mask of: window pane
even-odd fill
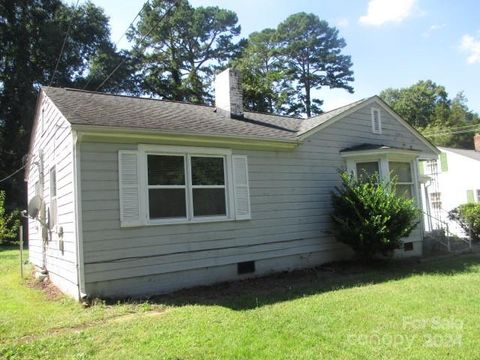
[[[378,162],[365,162],[361,163],[357,163],[356,166],[357,172],[357,176],[360,177],[363,175],[371,176],[372,175],[379,172],[379,166]]]
[[[203,157],[191,157],[192,177],[192,185],[224,185],[224,165],[223,158]]]
[[[412,182],[410,163],[406,162],[389,162],[390,171],[392,175],[397,177],[397,182]]]
[[[398,196],[403,196],[407,198],[412,198],[412,185],[397,185],[396,188],[396,192]]]
[[[149,155],[148,156],[148,185],[185,185],[184,162],[184,157],[182,156]]]
[[[226,215],[225,189],[214,189],[198,188],[193,190],[193,198],[194,216],[203,216],[222,215]]]
[[[151,219],[164,218],[186,217],[185,189],[149,189],[149,213]]]

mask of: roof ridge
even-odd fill
[[[195,104],[187,101],[183,101],[166,99],[160,99],[156,98],[131,95],[121,94],[105,93],[96,91],[80,89],[67,87],[54,87],[42,86],[41,89],[51,89],[49,88],[65,90],[63,91],[80,92],[90,94],[109,96],[116,97],[129,98],[137,100],[147,100],[165,102],[182,104],[189,105],[204,107],[215,109],[215,107],[211,105],[203,104]],[[48,90],[47,93],[48,95]]]
[[[116,97],[129,98],[137,100],[146,100],[157,101],[181,104],[210,108],[215,110],[217,108],[213,105],[201,104],[196,104],[186,101],[152,98],[140,96],[121,94],[116,94],[89,90],[66,87],[41,86],[42,89],[59,89],[66,91],[87,93],[90,94],[100,95]],[[259,114],[269,116],[279,117],[302,121],[307,120],[314,119],[318,117],[340,109],[369,99],[375,97],[375,95],[368,98],[363,98],[359,100],[353,102],[330,110],[317,115],[305,118],[289,115],[277,114],[269,112],[262,112],[258,111],[246,110],[244,112]],[[48,90],[46,91],[48,94]]]
[[[367,98],[363,98],[352,102],[338,107],[314,116],[304,119],[303,120],[313,119],[330,113],[341,109],[345,107],[348,107],[358,103],[363,102],[375,97],[375,95]]]
[[[296,116],[290,115],[286,115],[273,113],[256,111],[249,110],[245,110],[244,112],[249,113],[259,114],[263,115],[279,117],[287,118],[295,120],[304,120],[304,118],[301,118]]]

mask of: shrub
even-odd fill
[[[334,234],[337,240],[350,246],[362,259],[370,259],[379,254],[386,255],[391,255],[394,249],[400,248],[401,243],[400,239],[409,235],[418,223],[420,214],[413,200],[395,194],[395,180],[387,184],[382,182],[377,175],[369,176],[365,174],[358,179],[346,172],[340,172],[342,186],[336,188],[332,195],[333,212],[332,217]]]
[[[468,204],[463,204],[454,209],[449,212],[449,219],[457,222],[465,232],[465,233],[469,235],[473,241],[480,241],[480,204],[476,203],[466,203]]]
[[[19,212],[16,210],[7,215],[5,207],[5,191],[0,191],[0,244],[5,243],[10,243],[14,242],[17,238],[18,233],[18,229],[20,225],[20,219]]]

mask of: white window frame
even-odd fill
[[[410,186],[412,197],[414,197],[415,189],[414,175],[413,173],[412,166],[411,162],[407,161],[393,160],[389,160],[389,165],[388,163],[389,169],[390,172],[390,162],[404,163],[408,163],[410,167],[410,171],[411,181],[409,182],[403,182],[397,181],[397,185],[406,185]]]
[[[141,188],[140,195],[140,215],[145,225],[160,225],[190,223],[214,222],[229,221],[234,220],[234,204],[232,162],[232,151],[229,149],[192,147],[153,145],[139,145],[140,159],[140,184]],[[158,155],[185,156],[184,167],[185,165],[185,185],[178,186],[186,189],[186,217],[178,218],[151,219],[149,215],[149,188],[172,188],[176,186],[162,185],[148,186],[148,168],[147,155]],[[224,185],[192,185],[191,162],[191,157],[222,157],[224,160]],[[225,188],[226,215],[214,216],[194,216],[193,211],[193,188],[220,188]]]
[[[438,165],[437,160],[430,160],[426,161],[426,174],[430,175],[434,175],[438,174]]]
[[[430,201],[432,209],[436,210],[440,210],[442,207],[441,208],[442,203],[441,198],[441,192],[432,192],[430,195]]]
[[[373,107],[371,109],[371,114],[372,132],[375,134],[382,134],[382,129],[381,112],[379,108]],[[378,115],[378,128],[376,127],[375,120],[375,113],[379,114]]]
[[[367,163],[377,163],[378,165],[378,170],[380,177],[381,169],[381,163],[380,159],[373,159],[371,160],[361,160],[355,161],[355,172],[354,170],[355,177],[359,177],[357,176],[359,175],[357,169],[358,164]]]
[[[159,153],[155,152],[147,152],[145,153],[146,173],[147,179],[146,184],[147,192],[146,196],[147,200],[146,207],[147,215],[150,220],[149,209],[149,190],[160,189],[183,189],[185,193],[185,206],[186,212],[185,217],[174,217],[167,219],[173,222],[180,221],[186,221],[188,218],[188,198],[187,194],[188,184],[187,175],[188,177],[187,166],[187,158],[186,154]],[[182,157],[184,162],[184,185],[152,185],[148,184],[148,155],[159,156],[171,156]],[[165,219],[153,219],[156,220],[167,220]]]
[[[409,162],[412,178],[412,198],[416,201],[418,208],[422,209],[421,204],[419,185],[419,176],[415,165],[418,160],[418,155],[403,153],[401,151],[395,152],[396,151],[385,152],[373,151],[369,153],[367,152],[362,154],[360,151],[356,153],[344,153],[342,156],[346,162],[347,171],[354,174],[357,178],[357,170],[356,172],[357,163],[370,162],[379,161],[379,175],[381,180],[385,182],[390,181],[390,173],[389,162]],[[398,184],[404,184],[403,182]]]

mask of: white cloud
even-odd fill
[[[365,25],[381,25],[390,22],[400,23],[411,15],[414,9],[415,0],[369,0],[367,14],[359,18],[359,22]]]
[[[467,61],[467,63],[471,64],[480,63],[480,38],[475,38],[470,35],[466,34],[462,37],[460,45],[460,49],[468,54]]]
[[[426,38],[430,37],[432,34],[433,33],[442,29],[446,27],[446,24],[433,24],[435,25],[431,25],[426,31],[422,33],[422,36]]]
[[[337,20],[335,24],[337,28],[344,28],[349,26],[349,20],[346,18],[341,18]]]

